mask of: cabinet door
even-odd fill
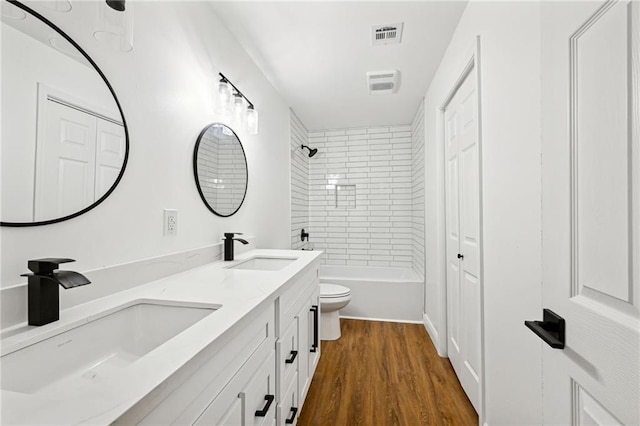
[[[320,290],[318,286],[312,296],[309,302],[310,309],[309,310],[309,346],[310,348],[308,366],[309,364],[309,377],[312,377],[319,361],[321,353],[320,326],[321,328],[320,313]]]
[[[271,354],[262,364],[248,383],[241,394],[244,398],[245,402],[245,426],[256,425],[270,424],[274,422],[276,417],[275,390],[276,381],[275,376],[275,352],[273,349]]]
[[[224,413],[222,417],[219,417],[219,412],[214,409],[208,409],[199,417],[194,425],[203,425],[201,426],[209,425],[232,426],[239,426],[243,425],[243,421],[242,417],[243,411],[243,401],[241,396],[239,395],[230,407],[226,413]]]
[[[279,384],[283,387],[285,383],[289,383],[290,377],[298,370],[299,362],[299,352],[298,319],[299,318],[295,317],[277,344],[278,365],[277,372],[278,370]],[[277,392],[284,391],[284,389],[279,388]],[[280,393],[277,394],[280,398]]]
[[[278,422],[277,422],[279,426],[294,425],[297,423],[297,417],[299,413],[300,405],[299,406],[298,377],[294,377],[290,382],[288,388],[283,393],[279,407]]]
[[[310,385],[311,379],[309,372],[309,359],[311,346],[310,335],[310,322],[311,314],[309,311],[311,305],[309,300],[301,309],[297,316],[298,320],[299,344],[300,349],[298,356],[298,388],[300,392],[300,400],[304,400],[307,392]]]

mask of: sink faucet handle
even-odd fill
[[[28,269],[37,274],[51,274],[54,270],[58,269],[59,264],[64,263],[75,262],[75,259],[63,258],[41,258],[43,259],[28,260]]]
[[[235,232],[233,233],[224,233],[224,237],[227,238],[234,238],[235,235],[242,235],[244,234],[239,232]]]

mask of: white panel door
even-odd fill
[[[449,358],[463,388],[477,411],[479,412],[481,335],[481,320],[479,226],[479,173],[476,80],[474,67],[459,87],[444,111],[446,170],[445,182],[446,188],[446,235],[448,352]]]
[[[34,210],[35,221],[65,216],[83,209],[92,203],[94,199],[96,117],[51,101],[47,101],[44,134],[39,140],[37,148],[37,167]]]
[[[564,350],[543,346],[543,419],[545,424],[640,425],[640,193],[639,100],[640,3],[627,1],[542,3],[542,110],[543,304],[566,320],[566,340]]]
[[[123,126],[97,117],[96,156],[95,199],[96,201],[101,197],[112,187],[120,173],[124,160],[126,148],[126,140]]]

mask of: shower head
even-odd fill
[[[301,149],[307,148],[309,151],[309,155],[308,153],[309,158],[313,157],[318,151],[318,149],[313,149],[307,146],[303,145],[302,144]]]

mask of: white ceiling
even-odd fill
[[[466,5],[466,1],[417,1],[407,2],[393,1],[353,2],[301,1],[293,2],[271,1],[250,2],[240,1],[213,2],[213,8],[287,102],[310,130],[394,124],[407,124],[411,122],[434,74]],[[397,69],[401,71],[401,84],[397,95],[369,95],[366,79],[366,71]],[[371,27],[375,25],[398,23],[405,22],[401,45],[371,46]]]

